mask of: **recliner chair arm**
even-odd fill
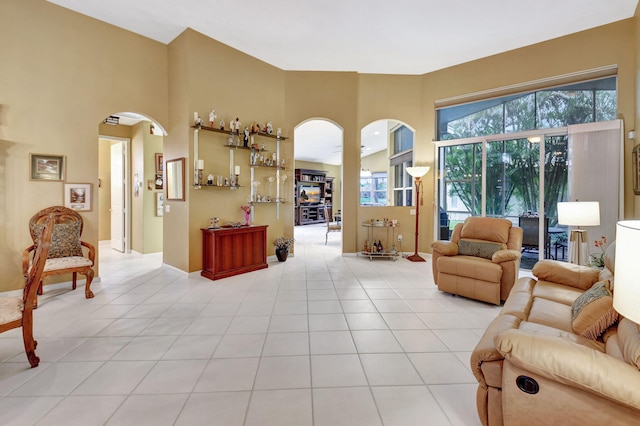
[[[517,250],[505,249],[503,250],[498,250],[493,254],[491,259],[493,263],[500,263],[508,261],[513,261],[521,258],[521,252]]]
[[[432,249],[443,255],[448,256],[458,255],[458,244],[450,241],[435,241],[431,244]]]

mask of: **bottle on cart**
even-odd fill
[[[380,253],[384,252],[383,251],[383,247],[381,241],[381,240],[378,241],[377,250]]]
[[[365,239],[363,251],[366,252],[370,251],[369,250],[368,245],[368,241],[369,240]]]

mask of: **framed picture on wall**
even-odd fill
[[[163,158],[163,154],[161,153],[155,153],[155,162],[156,174],[162,174],[164,171]]]
[[[632,153],[633,175],[633,184],[634,194],[640,195],[640,145],[636,145],[633,149]]]
[[[91,211],[92,209],[91,203],[92,195],[92,184],[88,183],[64,183],[64,206],[73,210],[80,211]]]
[[[163,216],[164,206],[164,193],[162,192],[156,192],[156,216]]]
[[[58,155],[38,154],[30,154],[30,180],[59,181],[65,181],[65,156]]]
[[[160,189],[160,190],[164,189],[164,178],[163,174],[156,174],[155,185],[155,189]]]

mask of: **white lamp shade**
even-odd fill
[[[558,214],[558,223],[562,225],[575,226],[600,226],[600,215],[599,202],[590,202],[559,202],[557,206]]]
[[[616,224],[615,273],[613,296],[613,304],[616,311],[633,322],[640,323],[640,276],[637,263],[640,259],[640,220],[634,220],[630,221],[621,221]]]
[[[416,166],[412,167],[407,167],[406,170],[412,177],[416,178],[424,176],[430,170],[430,166]]]

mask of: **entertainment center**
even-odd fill
[[[324,223],[326,220],[324,210],[326,206],[330,220],[332,215],[333,184],[334,178],[326,176],[326,171],[307,169],[295,169],[294,204],[295,202],[295,225],[302,225],[316,223]]]

